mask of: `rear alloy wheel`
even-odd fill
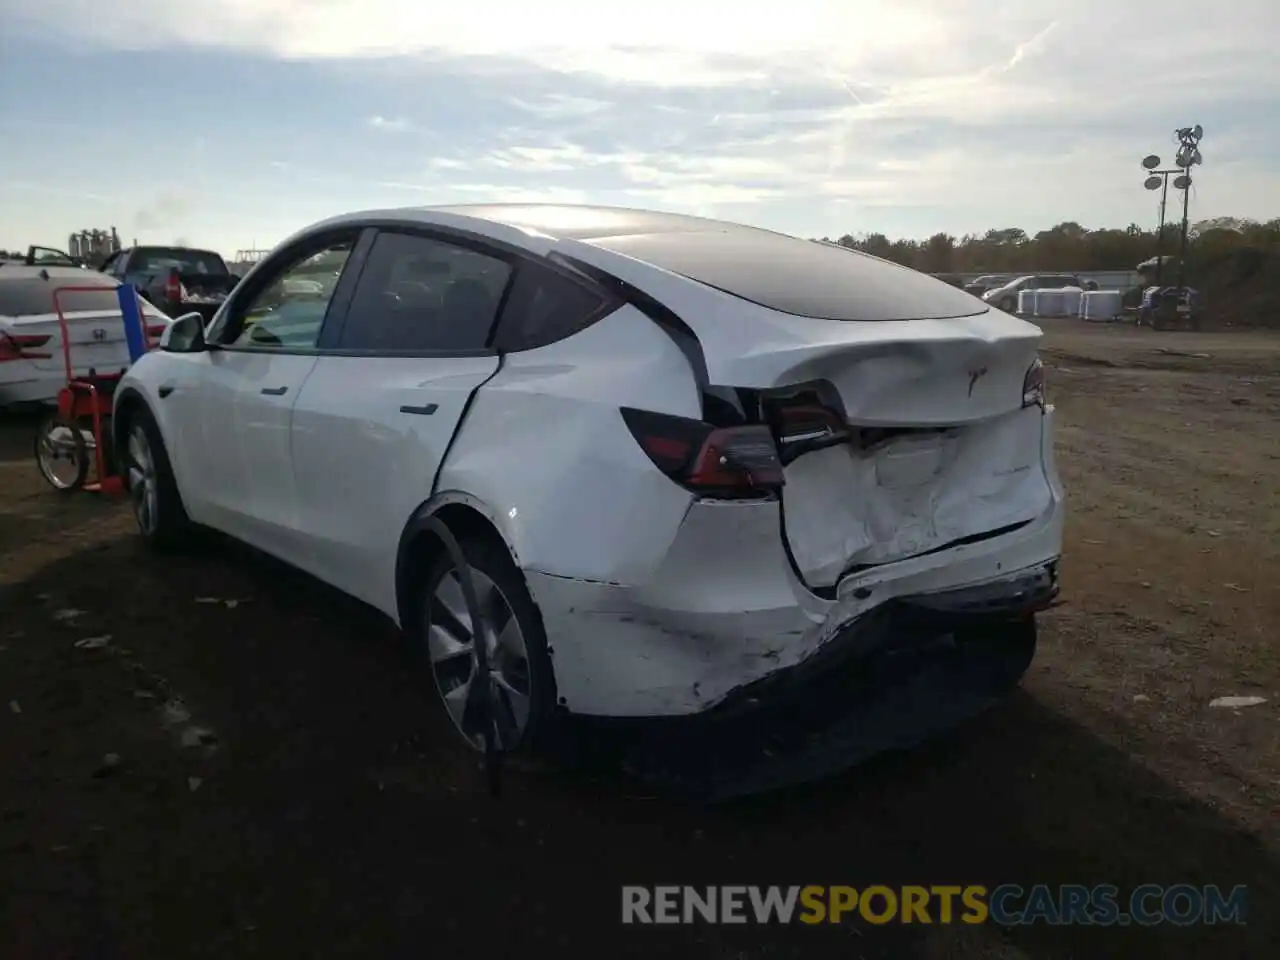
[[[453,726],[466,743],[477,750],[484,749],[483,698],[496,725],[495,747],[503,753],[532,753],[556,699],[543,627],[518,569],[498,545],[471,539],[460,543],[467,560],[480,609],[478,638],[465,600],[460,573],[446,554],[429,574],[421,616],[421,641],[438,695]],[[479,689],[476,641],[484,642],[489,668],[488,690]]]
[[[160,548],[167,548],[184,542],[192,526],[184,508],[158,428],[149,412],[142,410],[131,416],[126,426],[126,438],[123,456],[124,476],[139,531],[146,542]]]

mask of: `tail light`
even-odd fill
[[[46,335],[30,335],[0,334],[0,362],[33,359],[49,359],[53,354],[45,352],[38,352],[38,349],[48,343],[51,337]]]
[[[769,412],[769,418],[774,427],[782,464],[788,464],[804,453],[844,443],[850,438],[849,429],[842,415],[828,407],[817,403],[784,405]]]
[[[1042,362],[1038,357],[1027,371],[1024,378],[1022,407],[1037,405],[1043,408],[1046,401],[1045,378],[1045,370]]]
[[[785,482],[773,434],[767,426],[754,425],[719,428],[702,421],[622,407],[622,416],[633,436],[655,465],[674,481],[699,494],[729,499],[766,496],[777,492]]]
[[[148,324],[146,328],[147,335],[151,338],[157,339],[162,336],[166,328],[164,324]]]
[[[781,407],[774,416],[777,427],[779,443],[785,444],[826,439],[846,434],[848,429],[840,414],[824,406],[815,405]]]
[[[182,300],[183,289],[177,269],[171,269],[167,278],[164,289],[164,295],[167,301],[174,302],[178,302]]]

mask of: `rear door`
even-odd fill
[[[447,234],[384,230],[375,236],[342,322],[327,339],[294,407],[292,440],[299,523],[311,572],[387,612],[394,612],[394,567],[399,536],[410,515],[431,496],[436,475],[475,390],[497,371],[500,361],[487,342],[514,267],[508,256]]]

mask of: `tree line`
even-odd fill
[[[1157,231],[1132,224],[1125,228],[1090,229],[1070,220],[1033,234],[1017,227],[989,230],[982,234],[966,234],[959,238],[941,231],[925,240],[891,239],[881,233],[847,234],[835,239],[822,239],[929,273],[1025,273],[1041,271],[1075,271],[1132,270],[1157,254]],[[1199,263],[1215,262],[1246,250],[1268,253],[1280,249],[1280,217],[1263,222],[1238,218],[1222,217],[1195,223],[1188,231],[1187,263],[1190,271]],[[1180,240],[1180,223],[1166,224],[1159,250],[1166,256],[1177,256]]]

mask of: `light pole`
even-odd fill
[[[1149,155],[1141,162],[1148,175],[1144,181],[1144,187],[1148,190],[1161,189],[1159,213],[1159,226],[1156,241],[1156,274],[1155,283],[1158,287],[1161,283],[1163,260],[1163,232],[1165,224],[1168,183],[1169,176],[1182,173],[1179,168],[1160,170],[1161,158],[1156,155]]]

